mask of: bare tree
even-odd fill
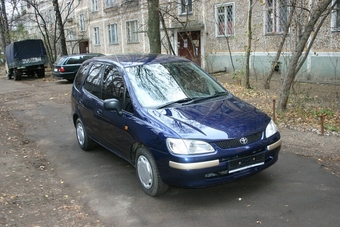
[[[28,5],[33,8],[32,12],[28,13],[28,18],[36,24],[44,41],[47,52],[50,62],[50,67],[54,63],[57,57],[58,53],[58,46],[60,46],[62,55],[67,55],[66,40],[64,30],[64,26],[68,18],[74,10],[79,3],[74,0],[72,0],[66,3],[64,1],[60,6],[57,0],[53,0],[52,3],[48,2],[42,2],[38,0],[26,0]],[[53,7],[54,15],[47,15],[47,10]]]
[[[283,84],[281,88],[280,97],[278,105],[279,110],[286,110],[288,102],[290,91],[294,80],[299,70],[303,64],[307,57],[317,34],[326,18],[329,14],[336,3],[336,0],[331,7],[329,7],[333,0],[321,0],[319,1],[313,1],[309,12],[309,16],[306,24],[305,24],[297,42],[297,44],[289,61],[288,68],[287,72],[284,78]],[[305,51],[304,56],[302,56],[304,51]]]

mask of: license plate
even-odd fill
[[[232,173],[250,168],[258,166],[263,165],[265,160],[265,156],[264,153],[259,153],[261,154],[250,155],[252,156],[243,157],[235,159],[228,161],[228,169],[229,173]]]

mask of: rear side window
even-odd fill
[[[83,57],[79,56],[73,56],[75,57],[70,57],[66,64],[68,65],[73,64],[81,64],[85,59]]]
[[[88,72],[88,75],[85,81],[84,85],[84,89],[85,89],[92,94],[101,99],[101,77],[102,73],[101,73],[103,66],[103,65],[99,63],[92,64]]]
[[[79,68],[78,73],[77,73],[74,81],[74,85],[76,88],[76,89],[80,90],[81,85],[84,77],[85,76],[87,71],[88,71],[89,65],[89,63],[86,63],[84,64]]]
[[[65,61],[67,57],[68,56],[63,56],[59,57],[56,61],[56,65],[62,65]]]

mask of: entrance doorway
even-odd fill
[[[201,58],[200,37],[200,31],[190,31],[188,32],[179,32],[178,35],[178,55],[186,58],[189,59],[197,64],[201,66]]]
[[[83,41],[79,42],[79,53],[88,53],[89,51],[89,41]]]

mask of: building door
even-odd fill
[[[188,32],[179,32],[178,35],[178,55],[187,58],[201,66],[201,58],[200,37],[200,31],[190,31]]]
[[[88,53],[89,51],[89,42],[87,41],[81,41],[83,42],[79,42],[79,53]]]

